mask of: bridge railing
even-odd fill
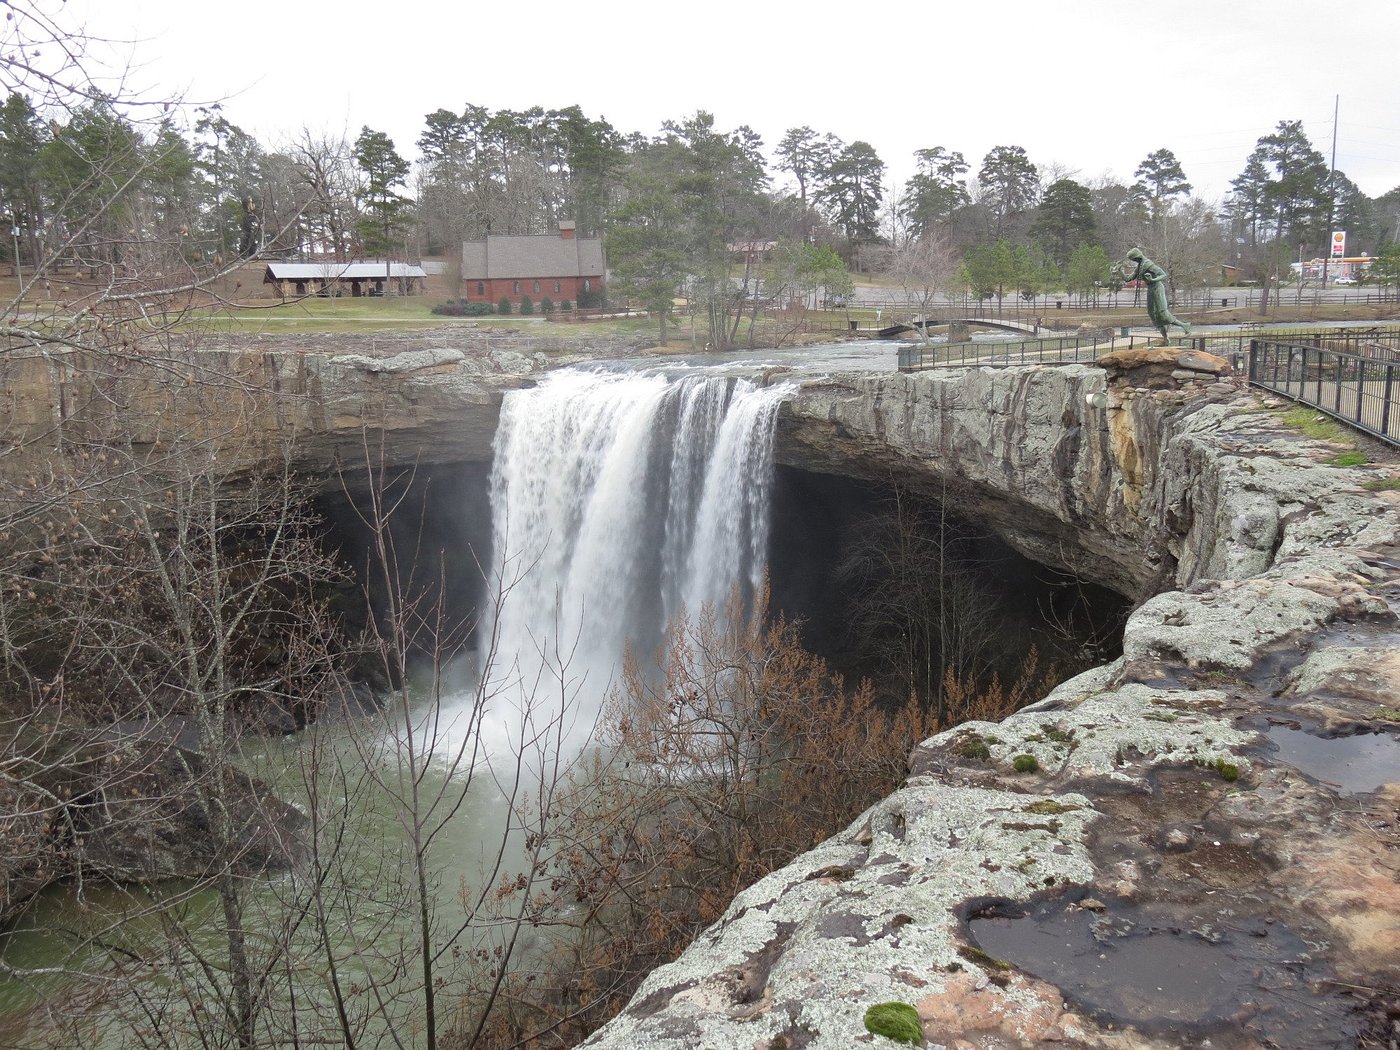
[[[1395,445],[1400,445],[1400,412],[1395,409],[1395,398],[1400,392],[1400,361],[1285,341],[1253,339],[1248,352],[1248,371],[1250,383],[1276,392],[1310,406]]]

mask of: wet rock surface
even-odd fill
[[[1128,1025],[1147,1036],[1218,1047],[1319,1047],[1354,1042],[1365,1020],[1354,996],[1339,985],[1305,977],[1304,970],[1311,953],[1308,942],[1272,916],[1262,915],[1247,895],[1222,891],[1205,900],[1144,905],[1114,897],[1091,908],[1060,898],[1025,906],[985,906],[969,924],[972,938],[989,955],[1056,984],[1079,1009],[1107,1030]]]
[[[954,472],[1023,515],[1037,544],[1061,543],[1060,564],[1086,565],[1116,537],[1117,552],[1100,560],[1096,581],[1157,589],[1129,618],[1122,659],[1079,676],[1003,722],[960,725],[917,746],[907,784],[827,842],[751,887],[674,963],[654,971],[630,1006],[586,1046],[752,1048],[890,1046],[861,1025],[871,1004],[903,1001],[918,1010],[926,1046],[962,1050],[1020,1047],[1389,1047],[1400,1044],[1400,646],[1400,497],[1361,484],[1393,470],[1386,462],[1359,470],[1326,465],[1337,449],[1288,431],[1258,398],[1233,392],[1227,399],[1128,396],[1101,370],[1072,368],[867,379],[824,385],[811,403],[793,405],[788,438],[832,469],[856,447],[897,472]],[[1108,382],[1114,421],[1078,438],[1074,456],[1056,458],[1074,425],[1089,430],[1083,394]],[[1180,360],[1134,364],[1171,372]]]

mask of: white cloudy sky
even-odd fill
[[[1164,145],[1176,153],[1199,192],[1218,199],[1259,138],[1283,119],[1300,119],[1322,153],[1330,152],[1335,97],[1341,96],[1336,165],[1373,197],[1400,185],[1400,0],[985,0],[960,4],[941,0],[781,3],[770,0],[707,0],[692,4],[628,0],[519,3],[251,0],[223,6],[196,0],[67,0],[65,18],[84,23],[94,35],[133,40],[134,82],[196,101],[222,100],[226,117],[270,145],[304,127],[354,136],[364,125],[389,133],[404,156],[413,157],[426,112],[473,103],[494,109],[577,105],[621,130],[653,134],[665,120],[709,109],[723,130],[747,123],[772,147],[788,127],[800,125],[873,144],[896,178],[908,177],[914,150],[938,145],[963,152],[974,167],[994,145],[1022,145],[1034,162],[1086,180],[1110,172],[1128,181],[1141,158]]]

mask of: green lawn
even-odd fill
[[[237,307],[215,311],[200,311],[190,315],[189,323],[209,326],[220,333],[263,334],[310,332],[367,332],[429,327],[462,319],[435,315],[430,312],[436,301],[425,296],[376,298],[310,298],[284,303],[277,301],[259,301],[245,302]],[[523,319],[507,318],[484,318],[479,320],[491,323],[506,323]]]

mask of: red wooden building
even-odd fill
[[[557,234],[514,236],[488,234],[485,240],[464,242],[462,250],[463,297],[470,301],[497,303],[503,297],[518,305],[525,296],[537,303],[543,298],[550,298],[556,306],[566,300],[576,303],[581,294],[602,293],[606,269],[601,239],[577,238],[574,221],[562,221]]]

